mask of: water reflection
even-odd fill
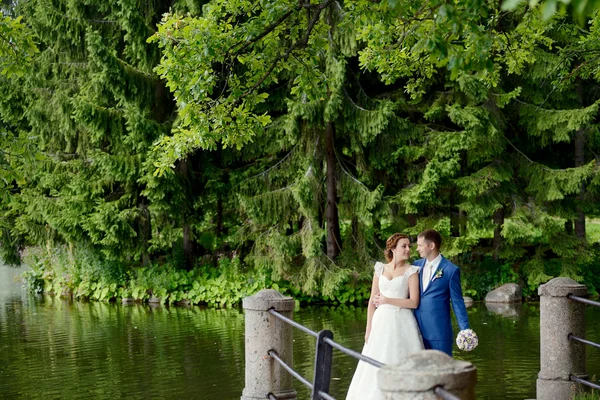
[[[485,302],[486,309],[491,313],[505,317],[518,317],[522,312],[522,303],[518,302],[519,303],[497,303]]]
[[[75,302],[45,296],[36,298],[21,291],[18,284],[12,282],[15,271],[0,267],[0,398],[115,398],[140,399],[144,398],[177,399],[183,398],[212,400],[239,399],[244,385],[244,323],[242,310],[213,310],[196,307],[176,307]],[[456,353],[457,358],[473,362],[478,367],[478,383],[476,388],[478,399],[522,399],[535,397],[535,382],[539,368],[539,304],[526,303],[514,308],[509,318],[481,303],[476,303],[468,311],[472,327],[479,334],[480,346],[472,353]],[[333,331],[335,340],[348,347],[359,349],[363,346],[366,309],[359,307],[311,307],[295,312],[295,318],[316,331],[327,329]],[[357,362],[335,350],[331,387],[333,396],[343,400]],[[298,331],[294,331],[294,362],[303,376],[312,379],[315,346],[313,338]],[[588,352],[588,368],[591,376],[600,374],[600,352],[590,348]],[[600,341],[600,333],[592,329],[597,326],[588,322],[587,335],[591,340]],[[600,319],[600,310],[587,308],[588,321]],[[297,383],[298,399],[309,398],[308,391]]]

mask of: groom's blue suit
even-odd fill
[[[416,260],[413,264],[420,267],[419,276],[421,295],[419,307],[414,311],[424,342],[425,348],[440,350],[452,356],[452,348],[454,337],[451,324],[450,305],[451,299],[453,308],[460,330],[469,329],[468,317],[462,294],[460,279],[460,269],[443,256],[438,267],[425,291],[423,291],[423,269],[426,259]],[[440,270],[442,277],[435,278]]]

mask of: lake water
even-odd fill
[[[23,270],[0,266],[0,398],[87,399],[203,399],[208,400],[239,399],[244,385],[244,313],[239,309],[216,310],[212,309],[138,305],[127,306],[92,302],[73,302],[47,296],[36,296],[26,293],[14,280]],[[478,399],[522,399],[535,398],[535,382],[539,368],[539,304],[528,303],[511,310],[489,310],[484,303],[469,308],[470,323],[480,337],[480,346],[472,353],[460,353],[455,349],[455,357],[473,362],[478,369],[478,383],[476,389]],[[360,307],[313,307],[297,310],[295,319],[316,331],[328,329],[334,332],[334,339],[344,345],[357,350],[362,348],[367,309]],[[357,362],[335,350],[331,389],[334,397],[343,400]],[[299,331],[294,331],[294,360],[296,369],[311,381],[315,346],[313,338]],[[587,338],[600,343],[600,309],[587,307]],[[600,350],[588,346],[587,361],[589,374],[600,376]],[[308,399],[308,391],[297,383],[298,399]]]

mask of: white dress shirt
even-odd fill
[[[424,292],[427,288],[442,259],[442,255],[438,253],[438,255],[434,260],[430,261],[426,261],[423,272],[423,290]]]

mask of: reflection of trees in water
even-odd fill
[[[239,398],[244,385],[244,315],[241,309],[204,309],[197,307],[152,307],[136,304],[127,307],[120,304],[73,302],[54,297],[44,297],[39,301],[33,297],[5,296],[0,299],[0,389],[1,397],[36,396],[43,392],[47,397],[68,398],[81,396],[131,398],[194,398],[219,399]],[[470,354],[455,350],[455,357],[473,362],[478,368],[478,384],[476,388],[478,398],[532,398],[535,394],[535,380],[539,371],[539,303],[521,304],[516,316],[507,317],[490,312],[485,303],[478,302],[468,310],[471,325],[480,338],[480,346]],[[332,330],[336,341],[355,350],[362,350],[367,309],[359,307],[307,307],[295,312],[295,319],[315,331],[326,329]],[[312,379],[315,345],[315,338],[294,329],[294,363],[303,376]],[[334,350],[331,390],[335,398],[343,398],[356,367],[356,361]],[[594,321],[600,320],[600,310],[586,309],[588,339],[600,342],[600,332],[594,332]],[[589,351],[587,356],[590,375],[599,373],[600,353]],[[308,392],[297,381],[298,398],[308,398]]]
[[[0,364],[11,370],[10,380],[4,373],[0,382],[0,391],[6,394],[15,393],[30,394],[43,393],[65,398],[73,397],[83,392],[102,397],[194,398],[204,391],[211,398],[207,390],[236,393],[242,389],[244,376],[243,315],[240,310],[203,310],[196,307],[160,307],[155,309],[141,305],[123,306],[106,303],[72,302],[48,296],[41,303],[25,305],[17,301],[12,310],[0,314],[0,343],[11,343],[9,351],[1,351]],[[213,386],[214,382],[223,387]]]

